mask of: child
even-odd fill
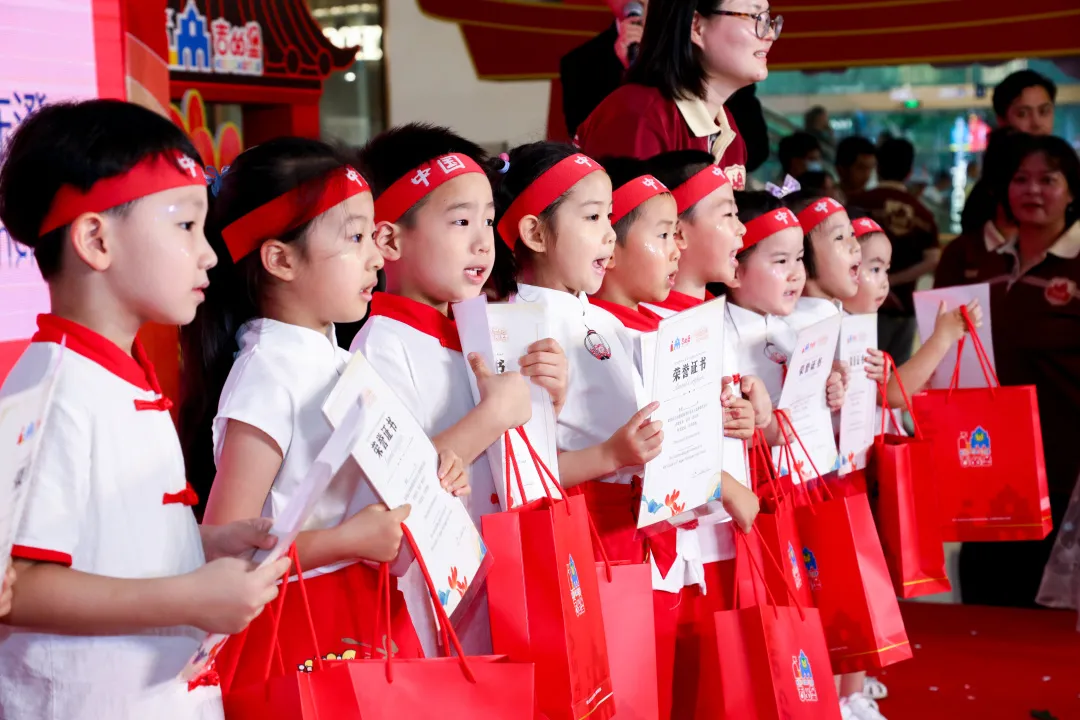
[[[31,248],[49,289],[53,313],[38,317],[38,332],[0,389],[3,396],[34,385],[60,358],[54,392],[13,553],[18,582],[0,646],[0,716],[12,718],[223,718],[219,688],[200,687],[191,692],[176,678],[207,632],[238,633],[277,593],[275,582],[290,566],[287,557],[259,571],[240,558],[220,558],[205,565],[205,558],[272,547],[265,522],[199,528],[189,507],[196,500],[186,482],[179,442],[155,373],[136,334],[146,322],[183,326],[193,319],[216,259],[202,232],[208,198],[197,154],[180,129],[150,110],[116,100],[48,105],[26,120],[11,139],[0,177],[0,219],[14,239]]]
[[[558,344],[546,338],[533,344],[522,362],[522,373],[493,374],[478,355],[469,357],[480,390],[481,402],[474,403],[456,326],[448,316],[450,304],[479,296],[494,265],[493,201],[490,183],[479,163],[486,157],[479,147],[443,128],[408,124],[375,137],[359,154],[375,196],[376,242],[386,262],[386,292],[375,293],[370,317],[353,341],[352,350],[363,352],[441,449],[453,450],[470,469],[473,492],[465,501],[478,527],[482,516],[500,510],[491,470],[482,453],[508,430],[526,423],[531,416],[531,396],[524,375],[548,390],[558,411],[565,395],[566,360]],[[476,615],[463,621],[462,642],[475,655],[491,652],[485,601],[478,603]]]
[[[964,336],[966,327],[960,308],[948,312],[943,301],[940,306],[933,332],[914,354],[909,361],[898,367],[896,373],[889,371],[888,400],[890,407],[904,408],[904,398],[896,378],[897,374],[909,396],[922,391],[928,386],[934,372],[954,344]],[[892,252],[891,243],[881,227],[870,217],[855,219],[853,226],[862,251],[859,290],[854,297],[844,301],[844,310],[853,314],[876,313],[888,297],[890,290],[888,274],[890,268]],[[866,371],[872,381],[881,382],[885,375],[885,359],[882,350],[869,347]],[[982,311],[977,300],[972,300],[967,306],[970,318],[977,327],[981,327]]]
[[[370,190],[362,177],[333,149],[320,141],[281,137],[243,152],[222,179],[211,222],[223,261],[216,269],[210,296],[184,335],[186,362],[184,416],[192,435],[188,452],[193,461],[211,452],[217,470],[205,512],[209,521],[222,522],[254,513],[276,518],[300,489],[309,469],[333,431],[320,409],[349,361],[349,353],[337,346],[333,323],[359,321],[365,313],[383,261],[373,240],[374,212]],[[355,561],[359,558],[386,563],[397,555],[409,506],[389,510],[364,491],[354,505],[363,475],[351,464],[334,479],[296,541],[320,650],[338,656],[359,648],[342,645],[345,637],[368,643],[382,634],[373,624],[380,602],[377,571]],[[218,660],[225,684],[238,687],[260,681],[266,665],[260,660],[274,650],[274,618],[264,613],[243,638],[230,642]],[[314,659],[303,596],[288,593],[277,637],[286,667],[304,667]],[[400,594],[394,591],[391,602],[394,641],[401,656],[416,657],[420,651]],[[443,487],[458,493],[468,490],[460,462],[447,453],[439,459]],[[236,665],[233,677],[224,669]]]

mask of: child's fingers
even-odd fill
[[[527,349],[528,354],[543,353],[551,353],[559,355],[565,355],[558,342],[552,338],[545,338],[532,343]]]
[[[659,402],[653,401],[635,413],[627,424],[631,427],[637,429],[646,423],[648,417],[659,408]]]
[[[642,440],[649,440],[662,432],[662,421],[652,421],[640,428],[637,434]]]
[[[438,478],[441,480],[446,480],[454,466],[457,456],[453,453],[445,450],[439,452],[439,459]]]
[[[565,366],[565,356],[559,353],[545,352],[532,352],[519,358],[519,365],[523,368],[533,365],[540,364],[546,364],[556,366]]]

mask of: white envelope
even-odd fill
[[[943,300],[949,310],[953,310],[975,299],[979,301],[982,312],[982,326],[976,331],[985,349],[992,368],[996,371],[993,343],[989,284],[983,283],[973,285],[959,286],[914,292],[914,302],[920,337],[924,343],[929,338],[935,327],[939,305]],[[987,382],[971,342],[967,340],[960,366],[960,377],[959,388],[987,388]],[[932,389],[948,389],[956,366],[958,345],[953,345],[933,374],[931,385]]]
[[[868,348],[878,348],[877,314],[844,316],[841,323],[840,344],[840,357],[849,367],[849,383],[840,416],[840,474],[845,475],[853,471],[865,468],[868,454],[876,433],[880,431],[880,426],[875,427],[876,409],[879,403],[877,385],[866,376],[865,363]]]

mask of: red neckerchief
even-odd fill
[[[675,312],[679,312],[699,305],[708,300],[712,299],[708,292],[704,301],[689,295],[676,291],[672,290],[666,300],[656,305]]]
[[[132,346],[132,354],[128,355],[114,343],[101,335],[78,323],[52,314],[42,314],[37,317],[38,329],[31,341],[36,342],[62,344],[68,349],[96,363],[106,370],[141,390],[155,393],[159,397],[153,401],[134,399],[135,411],[168,411],[172,406],[171,400],[163,395],[153,366],[147,356],[141,341],[136,337]],[[189,482],[183,490],[177,493],[168,493],[163,496],[163,504],[183,504],[191,507],[198,503],[198,497]]]
[[[376,292],[371,303],[371,317],[382,316],[398,321],[438,340],[442,347],[462,353],[462,348],[455,323],[434,308],[406,297],[384,292]]]
[[[625,327],[642,332],[649,332],[657,330],[661,317],[655,313],[639,305],[637,309],[633,309],[594,297],[590,297],[589,302],[594,305],[609,312],[622,322]]]

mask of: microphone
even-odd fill
[[[624,20],[629,20],[635,18],[642,18],[644,15],[644,7],[642,3],[635,1],[627,4],[624,8]],[[629,45],[627,49],[627,57],[630,65],[634,64],[637,58],[639,50],[639,43],[636,42]]]

